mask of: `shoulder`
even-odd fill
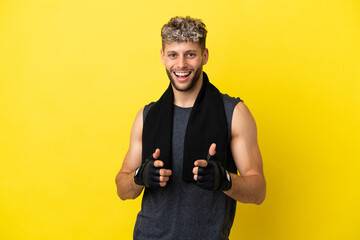
[[[132,133],[137,133],[142,131],[143,115],[145,108],[144,106],[143,108],[142,108],[137,112],[133,125],[132,129]]]
[[[141,108],[137,113],[137,114],[133,123],[130,136],[130,141],[129,152],[138,151],[139,147],[141,150],[142,139],[143,123],[143,109],[145,108]]]
[[[253,117],[249,109],[244,102],[241,102],[235,106],[234,111],[234,117],[236,117],[243,120],[249,120],[253,119]]]
[[[256,137],[256,125],[255,120],[249,109],[245,104],[244,102],[240,102],[235,106],[233,114],[232,134],[233,136],[237,136],[239,135],[245,137],[251,135]]]

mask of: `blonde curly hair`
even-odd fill
[[[171,18],[169,22],[162,27],[161,31],[162,43],[162,47],[164,51],[165,44],[170,44],[174,42],[194,42],[199,44],[202,51],[206,50],[205,49],[205,45],[206,37],[207,33],[206,26],[201,19],[192,18],[188,16],[186,17],[180,17],[176,16],[176,17]]]

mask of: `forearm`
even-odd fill
[[[116,177],[117,193],[120,198],[120,199],[124,200],[129,199],[134,199],[138,197],[141,193],[144,187],[139,185],[135,184],[134,179],[134,172],[119,172],[117,176]]]
[[[241,176],[231,173],[232,188],[227,191],[223,192],[228,195],[228,196],[240,202],[247,203],[253,203],[259,205],[264,201],[266,193],[266,186],[264,177],[260,175]]]

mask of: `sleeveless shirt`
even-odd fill
[[[208,239],[206,240],[228,239],[235,215],[236,205],[236,201],[225,194],[221,191],[212,191],[200,188],[196,184],[189,182],[184,182],[182,176],[184,141],[187,124],[190,114],[192,108],[184,108],[174,105],[172,144],[172,175],[166,187],[162,188],[145,188],[142,201],[141,211],[138,213],[133,235],[134,239],[142,240],[177,239]],[[233,111],[236,105],[242,99],[230,97],[226,94],[222,94],[224,102],[225,112],[227,121],[229,136],[231,136],[231,123]],[[143,115],[144,122],[147,114],[153,103],[144,106]],[[161,160],[161,148],[159,160]]]

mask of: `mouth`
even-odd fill
[[[173,74],[178,81],[182,82],[186,81],[189,77],[191,75],[192,71],[174,71]]]

